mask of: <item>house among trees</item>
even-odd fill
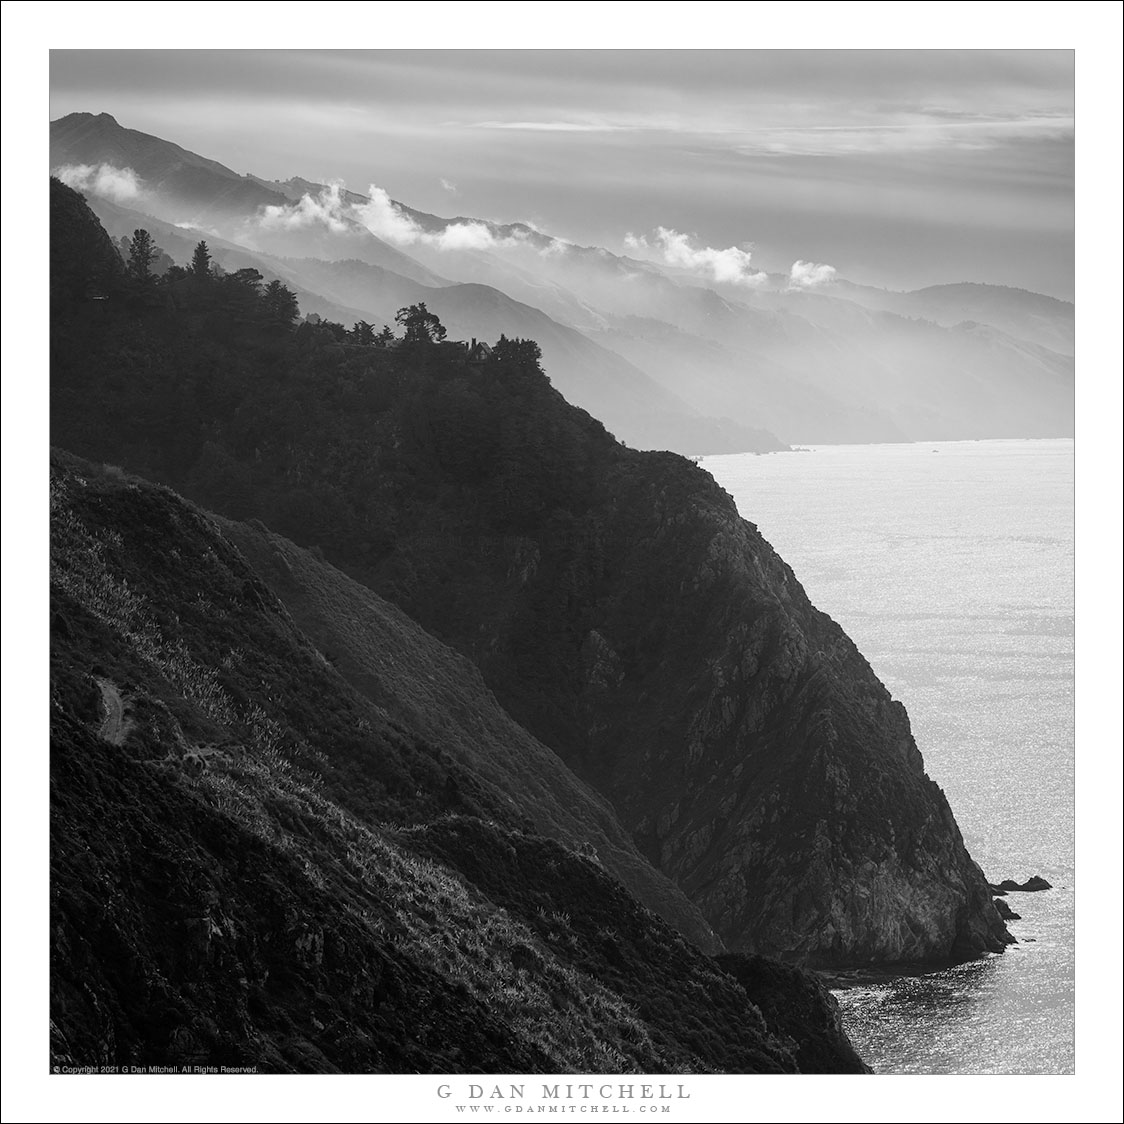
[[[483,364],[492,354],[492,348],[485,342],[472,338],[471,342],[465,341],[457,341],[458,345],[466,351],[467,363],[472,364]]]

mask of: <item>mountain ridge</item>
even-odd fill
[[[774,276],[762,287],[679,277],[674,268],[557,240],[525,224],[437,216],[382,198],[376,225],[388,240],[377,237],[352,212],[373,202],[367,196],[296,177],[275,184],[250,175],[243,180],[279,201],[227,208],[227,236],[262,251],[287,257],[358,258],[429,285],[438,280],[491,286],[575,329],[650,377],[649,396],[672,394],[692,413],[720,420],[701,432],[714,446],[698,444],[698,422],[679,435],[666,419],[629,431],[628,417],[652,408],[633,394],[624,406],[590,397],[579,401],[636,444],[672,446],[687,454],[730,449],[728,434],[735,433],[754,451],[794,442],[816,443],[1070,435],[1073,430],[1072,307],[1034,294],[1028,306],[1013,289],[967,283],[899,293],[855,285],[842,279],[803,291]],[[994,341],[974,341],[952,331],[963,321],[990,322],[1005,335],[1049,349],[1058,359]],[[649,335],[642,324],[662,321],[713,344],[703,355],[693,343],[669,354],[661,345],[662,328]],[[618,335],[612,325],[631,317],[636,339]],[[777,444],[755,445],[751,430],[774,433]],[[863,309],[897,319],[863,320],[856,315]],[[51,160],[64,155],[63,128]],[[552,357],[557,378],[565,364]],[[941,330],[918,329],[920,319]]]
[[[254,517],[325,556],[476,663],[507,713],[610,799],[644,856],[685,889],[730,947],[824,965],[961,958],[1001,948],[1008,938],[941,791],[926,776],[905,715],[840,629],[811,606],[795,577],[708,474],[676,454],[630,450],[550,386],[533,343],[507,340],[482,364],[471,366],[454,346],[420,344],[391,349],[345,345],[326,329],[304,323],[287,337],[255,321],[248,306],[233,320],[198,281],[184,277],[140,301],[128,293],[89,309],[79,297],[55,306],[52,432],[80,454],[145,472],[235,519]],[[60,186],[56,243],[94,247],[96,222],[80,198]]]

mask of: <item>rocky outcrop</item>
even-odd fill
[[[1013,911],[1009,905],[1001,898],[996,897],[994,902],[997,912],[1000,917],[1004,922],[1008,921],[1021,920],[1021,915]]]
[[[855,1052],[846,1036],[839,1004],[825,985],[813,974],[763,957],[743,954],[717,956],[718,965],[743,986],[747,994],[761,1011],[770,1030],[791,1042],[803,1073],[869,1073],[870,1069]]]
[[[1034,875],[1021,884],[1009,879],[1002,880],[997,886],[991,888],[998,893],[1021,892],[1041,892],[1052,888],[1051,884],[1041,876]]]
[[[811,606],[794,575],[707,475],[676,458],[632,454],[636,462],[609,479],[597,518],[600,551],[621,578],[608,595],[585,608],[598,653],[619,652],[620,683],[610,694],[598,682],[583,686],[576,701],[591,735],[567,757],[610,795],[647,854],[685,888],[729,946],[825,966],[871,962],[955,959],[1002,948],[1007,939],[982,873],[968,855],[942,790],[926,777],[904,708],[892,698],[839,627]]]

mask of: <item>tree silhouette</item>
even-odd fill
[[[227,275],[225,279],[229,284],[241,287],[252,292],[257,296],[260,292],[261,284],[263,280],[262,274],[257,269],[250,267],[246,267]]]
[[[287,328],[291,327],[299,315],[299,305],[295,294],[278,280],[274,278],[267,286],[263,295],[264,304],[268,317],[274,322]]]
[[[435,314],[428,311],[424,302],[399,309],[394,320],[405,329],[404,340],[413,343],[429,343],[443,340],[446,336],[446,331]]]
[[[384,347],[388,347],[395,341],[395,337],[389,326],[384,324],[374,341],[377,346]]]
[[[205,241],[200,241],[196,246],[193,253],[191,264],[191,273],[198,278],[208,278],[211,274],[212,257]]]
[[[130,273],[137,281],[146,282],[152,279],[151,267],[158,251],[148,231],[143,229],[136,229],[129,244],[127,265]]]
[[[375,335],[373,327],[370,323],[362,320],[355,323],[352,333],[356,343],[363,346],[370,346],[374,344],[375,340]]]
[[[541,349],[536,341],[532,339],[509,338],[502,334],[492,349],[492,359],[498,363],[508,363],[523,368],[540,370]]]

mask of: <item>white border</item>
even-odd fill
[[[329,1083],[302,1077],[168,1085],[168,1079],[51,1080],[46,1073],[47,886],[46,827],[47,755],[41,719],[46,712],[46,506],[43,491],[46,450],[46,193],[37,186],[46,163],[47,48],[175,47],[331,47],[362,39],[381,47],[480,47],[1073,48],[1077,51],[1078,280],[1077,603],[1079,865],[1077,1077],[1005,1078],[692,1078],[693,1110],[672,1120],[943,1121],[956,1118],[1049,1121],[1120,1119],[1120,869],[1120,467],[1121,429],[1120,137],[1121,11],[1118,3],[691,3],[413,3],[350,5],[195,3],[7,3],[3,4],[3,311],[3,580],[4,914],[3,1061],[5,1120],[453,1120],[429,1090],[438,1078],[339,1077]]]

